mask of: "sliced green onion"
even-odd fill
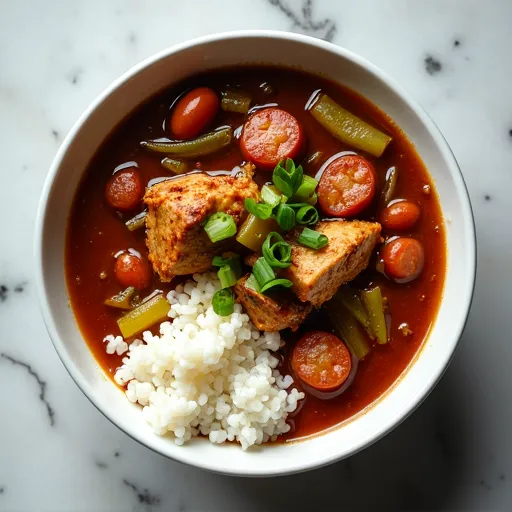
[[[251,96],[243,91],[239,90],[229,89],[221,92],[221,106],[222,110],[236,113],[247,114],[251,103]]]
[[[289,288],[294,284],[290,280],[282,278],[278,278],[270,281],[261,287],[260,293],[263,293],[268,290],[274,287],[278,286],[282,286],[288,288]]]
[[[253,267],[253,273],[255,276],[260,287],[262,287],[267,283],[272,280],[276,277],[274,272],[272,268],[269,264],[264,257],[260,257],[255,263]]]
[[[319,214],[316,208],[310,205],[304,205],[297,210],[296,216],[296,220],[298,224],[305,225],[314,225],[318,223],[319,219]]]
[[[284,241],[284,240],[280,234],[276,232],[270,232],[262,246],[262,254],[271,267],[286,268],[291,265],[291,245]]]
[[[273,207],[269,204],[265,203],[257,203],[254,199],[250,198],[246,198],[244,202],[246,210],[250,213],[263,220],[269,219],[272,214]]]
[[[315,191],[318,184],[318,181],[314,178],[308,175],[304,175],[302,183],[297,190],[293,195],[292,200],[296,202],[302,202],[314,205],[317,201],[317,195]]]
[[[287,231],[291,229],[295,226],[295,211],[287,204],[279,204],[276,215],[276,219],[281,229]]]
[[[231,257],[225,257],[217,256],[213,258],[212,262],[212,266],[219,267],[229,266],[234,273],[237,280],[242,276],[242,268],[239,254],[232,253]]]
[[[234,310],[234,306],[235,300],[234,294],[231,288],[223,288],[215,293],[212,299],[212,304],[214,312],[218,315],[222,316],[226,316],[232,314]]]
[[[165,158],[161,161],[161,165],[165,168],[172,171],[176,174],[183,174],[187,172],[189,168],[187,163],[181,160],[174,159],[170,158]]]
[[[235,235],[237,230],[236,228],[236,224],[232,216],[223,212],[217,212],[210,217],[204,228],[210,239],[214,243],[231,237]]]
[[[301,166],[296,167],[293,161],[288,157],[283,168],[282,161],[276,166],[273,172],[273,184],[287,197],[291,197],[298,189],[302,183],[303,179],[303,170]]]
[[[246,279],[245,283],[245,287],[253,290],[259,293],[260,293],[260,287],[256,278],[254,274],[252,272],[249,277]]]
[[[365,290],[361,291],[361,299],[368,315],[371,328],[376,337],[379,344],[384,344],[388,342],[386,323],[384,312],[384,308],[381,291],[379,285],[369,290]]]
[[[305,228],[299,236],[297,241],[302,245],[316,250],[320,249],[324,247],[328,244],[328,240],[327,236],[323,234],[309,228]]]
[[[218,276],[221,283],[221,288],[228,288],[236,284],[237,280],[235,273],[229,265],[224,265],[226,266],[221,267],[217,273]]]
[[[275,188],[268,185],[264,185],[261,190],[261,197],[264,202],[269,205],[273,208],[282,202],[283,197]]]
[[[147,215],[147,211],[143,211],[132,218],[125,222],[126,227],[131,231],[134,231],[143,228],[145,225],[145,220]]]

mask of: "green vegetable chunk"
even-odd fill
[[[270,281],[261,287],[260,292],[261,293],[263,293],[274,287],[278,286],[282,286],[286,288],[290,288],[293,284],[290,280],[282,278],[278,278]]]
[[[141,146],[153,152],[162,153],[175,157],[192,158],[208,155],[217,152],[230,144],[232,140],[232,127],[224,127],[192,140],[180,141],[159,140],[145,141],[140,142]]]
[[[287,157],[284,167],[281,161],[275,168],[273,172],[273,182],[277,189],[283,193],[286,197],[290,198],[298,190],[302,183],[304,174],[301,166],[296,167],[294,161]]]
[[[130,231],[134,231],[142,228],[145,227],[145,220],[147,215],[147,211],[143,211],[132,218],[125,222],[125,224]]]
[[[272,268],[269,264],[264,257],[260,257],[255,263],[253,267],[253,273],[255,276],[260,287],[262,287],[269,282],[276,278],[275,274]]]
[[[212,261],[212,266],[219,267],[229,266],[235,275],[236,279],[239,279],[242,275],[242,267],[239,254],[234,253],[225,253],[224,257],[218,256],[214,257]]]
[[[328,131],[335,137],[344,143],[378,157],[380,157],[392,138],[362,120],[343,108],[335,102],[328,95],[322,93],[311,108],[310,111],[314,118]]]
[[[239,230],[236,240],[243,245],[256,252],[259,252],[266,237],[271,231],[275,231],[279,227],[275,219],[270,218],[263,220],[250,213],[247,218]]]
[[[384,307],[380,287],[377,286],[369,290],[365,290],[361,291],[361,299],[368,315],[371,328],[379,344],[384,344],[388,341],[386,324],[384,311]]]
[[[254,199],[250,198],[246,198],[244,202],[246,210],[250,213],[263,220],[265,220],[271,217],[273,208],[270,204],[264,203],[257,203]]]
[[[170,308],[169,303],[163,295],[157,295],[143,303],[125,315],[119,318],[117,322],[123,338],[129,338],[147,329],[153,325],[166,319]]]
[[[308,175],[304,175],[302,183],[294,194],[293,193],[292,201],[302,203],[307,203],[312,205],[316,204],[318,198],[316,192],[316,188],[319,182],[314,178]]]
[[[276,232],[270,232],[262,245],[262,255],[271,267],[286,268],[291,265],[291,245],[284,241],[284,240],[280,234]]]
[[[252,272],[249,277],[246,279],[245,283],[245,287],[246,287],[260,293],[260,289],[261,289],[255,276]]]
[[[231,288],[223,288],[215,293],[212,299],[212,304],[214,312],[218,315],[222,316],[226,316],[232,314],[234,310],[234,306],[235,300],[234,294]]]
[[[382,191],[381,198],[382,204],[385,206],[392,200],[394,196],[398,178],[398,172],[396,167],[392,165],[388,170],[386,174],[386,180]]]
[[[221,92],[221,106],[222,110],[236,113],[247,114],[251,103],[251,96],[243,91],[239,90],[229,89],[228,90]]]
[[[267,185],[264,185],[261,190],[261,197],[264,202],[269,205],[273,208],[282,202],[284,196],[278,191],[276,187]]]
[[[236,224],[232,216],[223,212],[218,212],[210,216],[204,228],[210,239],[214,243],[231,237],[235,235],[237,231]]]
[[[116,308],[125,310],[129,310],[133,309],[132,299],[136,291],[134,287],[128,287],[123,291],[116,295],[104,301],[105,305]]]
[[[355,317],[342,305],[337,302],[331,300],[325,304],[329,318],[335,328],[336,333],[348,346],[353,354],[359,359],[364,358],[369,353],[370,348],[362,331]]]
[[[224,265],[226,266],[221,267],[217,273],[221,283],[221,288],[228,288],[236,284],[237,280],[236,276],[233,270],[229,265]]]
[[[367,313],[358,294],[346,284],[344,286],[340,287],[337,292],[331,300],[338,304],[342,304],[358,321],[372,339],[376,338],[370,326],[370,321]]]
[[[319,219],[319,214],[316,208],[310,205],[305,204],[305,205],[299,207],[296,214],[296,220],[298,224],[305,225],[314,225],[318,223]]]
[[[189,168],[187,163],[181,160],[174,159],[166,157],[161,161],[161,165],[165,168],[177,174],[183,174],[187,172]]]
[[[296,217],[295,212],[292,207],[285,203],[281,203],[278,207],[276,215],[276,219],[279,225],[279,227],[285,231],[289,231],[291,229],[295,226]]]
[[[324,247],[328,244],[328,237],[325,235],[309,228],[304,228],[304,229],[297,239],[298,243],[305,246],[316,250],[320,249]]]

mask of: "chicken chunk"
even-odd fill
[[[315,230],[326,235],[330,241],[324,249],[314,250],[303,246],[297,243],[298,232],[290,233],[287,238],[292,247],[291,266],[282,273],[283,277],[290,279],[293,283],[292,290],[302,302],[311,302],[316,308],[328,300],[336,293],[340,285],[353,279],[368,266],[369,260],[373,250],[380,239],[381,227],[378,223],[354,220],[350,221],[337,220],[320,222],[316,225]]]
[[[238,281],[234,287],[234,291],[238,301],[242,306],[258,330],[270,332],[290,328],[295,331],[309,314],[312,308],[311,304],[298,301],[295,296],[286,290],[282,290],[271,292],[267,295],[261,294],[245,285],[249,273]]]
[[[257,185],[252,179],[255,167],[248,163],[238,174],[211,176],[205,173],[193,173],[161,182],[147,189],[143,200],[149,209],[146,219],[146,243],[149,250],[149,258],[155,271],[162,281],[170,281],[174,276],[203,272],[211,268],[212,258],[231,248],[235,242],[234,238],[212,244],[202,225],[210,215],[217,212],[224,212],[232,215],[238,227],[242,223],[246,214],[244,203],[245,198],[259,199],[259,191]]]

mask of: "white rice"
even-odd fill
[[[261,333],[254,326],[239,304],[235,305],[234,313],[224,318],[216,314],[211,305],[212,297],[221,285],[215,273],[194,274],[193,278],[169,293],[167,297],[171,305],[169,315],[174,321],[160,324],[160,336],[153,336],[150,331],[143,332],[143,341],[137,339],[128,346],[122,337],[109,335],[105,339],[107,352],[121,354],[128,350],[122,366],[116,370],[115,379],[120,385],[127,385],[126,394],[129,400],[143,406],[142,414],[157,435],[171,434],[176,444],[180,445],[200,434],[206,435],[213,444],[228,441],[238,441],[244,450],[253,445],[275,439],[280,434],[288,432],[290,427],[286,422],[287,415],[297,409],[297,402],[305,396],[295,388],[289,389],[293,382],[291,375],[282,376],[276,368],[279,360],[271,354],[281,346],[280,332]]]

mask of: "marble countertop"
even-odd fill
[[[0,259],[0,386],[5,390],[0,417],[0,511],[273,511],[295,509],[340,510],[467,510],[508,511],[512,509],[512,404],[510,318],[512,291],[510,219],[512,215],[512,97],[510,93],[512,1],[507,0],[355,1],[313,0],[191,0],[187,1],[85,0],[0,0],[0,217],[2,221]],[[356,51],[392,75],[422,103],[444,133],[462,168],[474,208],[479,245],[477,286],[471,315],[454,360],[439,385],[421,407],[390,435],[360,454],[327,468],[292,477],[254,480],[217,476],[167,460],[134,442],[105,419],[75,386],[55,353],[40,316],[34,288],[32,246],[35,214],[42,184],[57,148],[77,117],[100,91],[133,64],[161,49],[198,35],[243,28],[290,30],[321,37]]]

